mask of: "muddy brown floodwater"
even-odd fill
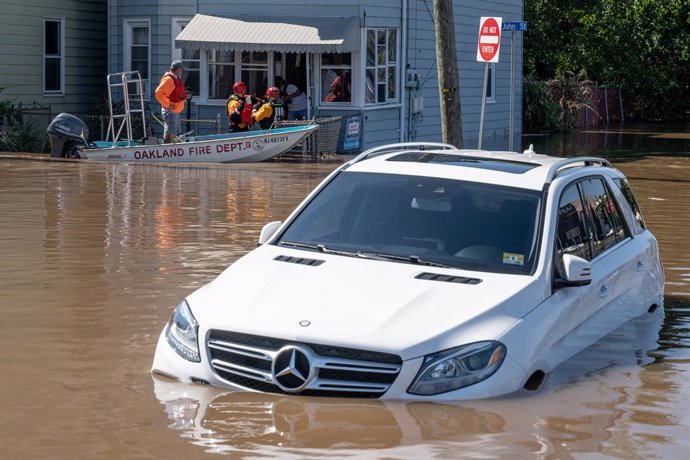
[[[525,137],[524,144],[534,143],[536,151],[561,155],[605,155],[629,176],[648,224],[659,239],[666,276],[666,308],[632,321],[551,372],[543,390],[491,400],[453,404],[397,403],[229,392],[207,386],[181,384],[149,375],[157,337],[177,302],[253,247],[264,222],[284,219],[295,205],[339,163],[272,162],[250,165],[157,166],[21,160],[0,155],[0,418],[1,458],[14,459],[204,458],[226,453],[235,458],[686,458],[690,445],[690,274],[690,137],[687,126],[629,125],[624,129],[578,132],[567,136]]]

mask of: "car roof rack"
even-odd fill
[[[582,163],[578,166],[584,167],[591,166],[608,167],[613,168],[612,164],[606,159],[598,157],[574,157],[570,158],[566,158],[559,161],[550,166],[547,173],[546,182],[550,183],[561,173],[572,168],[578,167],[577,163]]]
[[[388,144],[371,148],[363,152],[350,161],[349,164],[354,164],[368,158],[393,152],[399,150],[408,150],[412,149],[425,150],[457,150],[457,148],[451,144],[434,142],[406,142],[400,143]]]

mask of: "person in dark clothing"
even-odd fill
[[[254,111],[253,116],[254,120],[259,122],[261,128],[265,130],[270,129],[276,121],[279,122],[285,120],[285,106],[281,97],[280,90],[276,87],[269,87],[266,92],[264,104]]]

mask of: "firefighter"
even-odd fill
[[[264,103],[254,111],[253,116],[255,121],[259,122],[261,129],[268,130],[274,125],[274,122],[279,122],[285,120],[285,105],[281,98],[281,94],[279,88],[275,87],[269,87],[266,92]]]
[[[252,115],[254,107],[260,103],[259,99],[247,93],[247,85],[243,82],[236,82],[233,86],[233,93],[229,98],[226,104],[229,121],[229,132],[247,132],[254,122]]]

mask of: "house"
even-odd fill
[[[60,112],[86,113],[105,88],[105,77],[107,66],[107,0],[37,0],[30,2],[19,0],[6,0],[2,2],[4,10],[0,18],[0,60],[3,69],[0,75],[1,98],[25,107],[34,103],[49,107],[53,115]]]
[[[414,140],[441,141],[441,125],[432,0],[327,0],[303,2],[191,0],[109,0],[108,65],[110,73],[139,69],[144,81],[145,99],[157,110],[153,91],[172,60],[183,59],[186,68],[183,78],[193,95],[186,114],[188,118],[210,120],[220,117],[222,131],[227,127],[225,104],[234,82],[246,81],[252,94],[262,95],[278,75],[297,85],[309,98],[308,117],[343,117],[341,137],[350,136],[350,141],[339,144],[338,150],[361,149],[384,143]],[[485,64],[476,60],[480,16],[500,16],[506,21],[519,21],[523,16],[523,2],[519,0],[490,1],[454,2],[455,25],[464,141],[466,147],[475,147],[478,137]],[[506,148],[510,114],[509,106],[511,36],[503,34],[499,63],[489,64],[483,143],[484,148]],[[514,53],[515,108],[513,118],[516,136],[521,130],[522,36],[517,34]],[[342,95],[333,100],[333,81]]]

